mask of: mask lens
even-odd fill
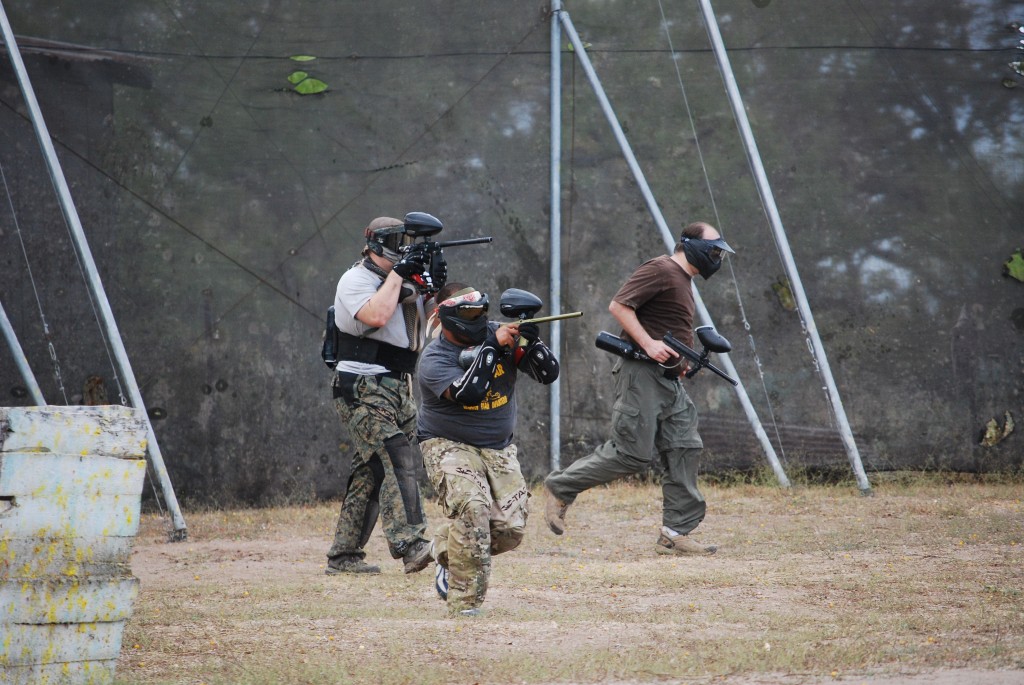
[[[474,305],[464,304],[459,306],[456,311],[456,315],[459,319],[467,321],[473,321],[486,314],[488,308],[484,305]]]
[[[716,247],[711,247],[709,252],[709,256],[713,261],[717,262],[721,261],[723,254],[723,249]]]

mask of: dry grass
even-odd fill
[[[569,532],[559,539],[544,528],[541,497],[535,497],[527,540],[519,550],[496,558],[484,618],[448,620],[432,588],[430,571],[407,577],[387,555],[378,529],[368,553],[385,571],[376,577],[326,577],[322,573],[337,505],[245,511],[186,512],[190,538],[186,543],[165,544],[163,520],[146,518],[132,559],[143,589],[126,633],[117,675],[119,683],[385,683],[704,682],[725,675],[728,682],[790,682],[947,669],[1024,669],[1024,489],[1019,482],[962,483],[945,477],[875,478],[875,497],[865,499],[853,487],[812,486],[786,492],[769,485],[706,486],[710,510],[699,536],[722,547],[714,557],[683,559],[658,557],[652,550],[660,515],[660,491],[652,485],[624,484],[586,492],[569,512]]]

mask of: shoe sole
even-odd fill
[[[448,593],[448,583],[445,577],[446,569],[438,565],[435,571],[435,590],[438,595],[443,601],[447,601]]]
[[[352,571],[329,568],[325,570],[325,575],[333,576],[334,575],[373,575],[380,574],[380,569],[376,568],[357,571]]]
[[[700,551],[692,551],[694,552],[680,550],[673,548],[667,548],[660,545],[656,545],[656,553],[661,555],[684,556],[709,556],[715,554],[718,548],[707,549]]]
[[[410,574],[419,572],[427,568],[433,560],[429,554],[421,561],[415,562],[411,562],[411,564],[406,564],[403,569],[405,574]]]

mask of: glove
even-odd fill
[[[431,285],[434,292],[438,291],[446,285],[448,274],[447,263],[442,252],[440,251],[433,255],[430,265],[430,271]]]
[[[540,330],[538,324],[534,323],[524,323],[519,325],[519,335],[529,343],[532,343],[539,339],[540,335]]]
[[[424,252],[416,250],[411,250],[403,255],[403,257],[393,266],[393,271],[406,281],[411,281],[419,284],[422,279],[414,278],[422,275],[427,269],[429,258]]]

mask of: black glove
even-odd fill
[[[430,275],[432,288],[435,293],[443,288],[447,281],[448,275],[447,263],[442,252],[439,251],[432,256],[430,267]]]
[[[419,283],[421,279],[415,279],[414,276],[421,276],[426,270],[429,262],[429,258],[423,251],[415,250],[411,250],[403,255],[403,257],[393,266],[393,271],[405,280]]]
[[[519,335],[529,343],[532,343],[539,339],[540,335],[540,330],[538,324],[534,323],[523,323],[519,325]]]

